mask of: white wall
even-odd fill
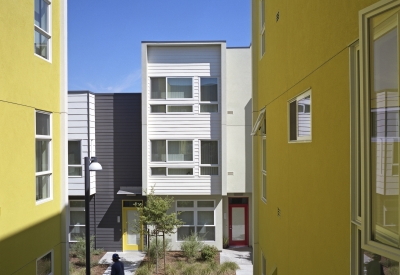
[[[233,172],[233,175],[227,174],[227,193],[241,193],[243,192],[252,193],[252,162],[251,147],[252,109],[252,104],[251,99],[252,95],[251,62],[251,48],[228,48],[226,52],[226,71],[227,84],[226,91],[226,99],[227,113],[226,117],[227,145],[227,172]]]
[[[82,164],[83,169],[82,177],[68,177],[68,196],[84,196],[84,162],[83,158],[88,156],[88,150],[90,150],[90,155],[95,156],[95,113],[94,95],[89,93],[89,110],[88,107],[88,94],[87,92],[80,93],[68,93],[68,140],[81,140]],[[94,194],[96,191],[95,176],[95,172],[91,172],[90,194]],[[88,148],[88,114],[89,112],[90,124],[90,132],[91,148]]]
[[[221,185],[222,162],[221,155],[221,96],[219,96],[219,112],[208,114],[199,112],[200,90],[200,76],[215,77],[219,79],[219,93],[221,93],[221,44],[212,45],[177,45],[171,46],[149,45],[142,50],[146,56],[143,67],[146,72],[142,75],[146,77],[143,95],[143,107],[146,111],[141,123],[148,126],[143,128],[143,145],[147,148],[143,163],[148,165],[143,172],[144,190],[154,187],[155,194],[194,195],[202,195],[221,194],[222,190]],[[193,140],[193,162],[151,163],[151,140]],[[150,99],[150,77],[191,77],[193,81],[193,97],[189,99]],[[200,139],[211,140],[218,140],[220,145],[219,154],[219,176],[200,176],[199,161]],[[151,167],[194,167],[194,176],[151,176]],[[193,113],[158,114],[150,113],[151,104],[193,105]]]

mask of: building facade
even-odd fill
[[[96,94],[88,91],[70,91],[68,96],[69,106],[69,142],[69,204],[70,224],[69,239],[70,243],[76,242],[78,236],[84,236],[85,230],[84,175],[83,158],[96,156],[98,161],[103,167],[103,171],[91,172],[90,205],[90,231],[94,238],[95,247],[111,251],[119,251],[142,250],[143,240],[141,236],[132,232],[134,219],[136,214],[136,203],[145,201],[142,196],[141,179],[141,93],[108,94],[100,93]]]
[[[0,187],[0,265],[2,274],[68,274],[67,225],[67,103],[67,15],[67,1],[43,1],[37,0],[24,2],[3,2],[0,11],[1,24],[0,61],[0,72],[2,76],[0,80],[0,122],[2,133],[0,140]]]
[[[254,243],[254,274],[320,274],[323,269],[323,274],[399,274],[399,178],[398,174],[399,110],[399,62],[398,23],[399,1],[298,1],[292,2],[253,0],[252,5],[253,116],[253,133]]]
[[[251,220],[251,139],[245,135],[251,131],[251,81],[250,48],[228,49],[225,42],[215,42],[142,42],[142,159],[143,195],[152,191],[157,195],[173,196],[175,200],[172,211],[182,212],[180,218],[186,223],[171,236],[172,249],[179,249],[181,241],[192,233],[196,233],[203,241],[222,249],[223,238],[229,238],[232,245],[248,245],[252,242],[249,227]]]

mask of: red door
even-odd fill
[[[229,204],[229,246],[248,246],[249,242],[248,223],[248,204]]]

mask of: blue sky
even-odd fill
[[[249,46],[251,41],[250,8],[250,0],[118,0],[68,0],[68,34],[69,90],[89,90],[95,92],[141,92],[141,41],[226,40],[228,47],[243,46]]]

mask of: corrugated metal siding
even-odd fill
[[[153,186],[156,194],[196,195],[222,194],[221,171],[221,146],[219,146],[219,176],[200,176],[200,162],[199,158],[200,140],[217,140],[221,142],[221,69],[221,47],[217,45],[212,46],[149,46],[147,54],[147,84],[146,95],[148,104],[147,109],[147,156],[147,185],[149,190]],[[151,140],[193,140],[193,162],[158,163],[151,163]],[[151,77],[183,77],[189,77],[193,78],[193,98],[177,99],[150,99],[150,89]],[[199,113],[200,97],[200,76],[211,76],[219,79],[219,109],[218,113]],[[194,176],[151,176],[151,167],[193,167]],[[163,113],[151,113],[149,107],[153,104],[180,105],[193,105],[193,113]]]
[[[121,186],[141,186],[142,182],[141,168],[142,164],[141,153],[141,94],[124,94],[104,95],[98,94],[96,97],[96,148],[98,160],[103,165],[103,171],[97,173],[96,177],[97,183],[97,192],[95,198],[95,218],[93,210],[92,217],[96,219],[96,245],[110,251],[122,251],[122,199],[132,199],[137,200],[144,199],[140,196],[130,197],[123,195],[116,195]],[[120,223],[116,222],[119,215]]]

